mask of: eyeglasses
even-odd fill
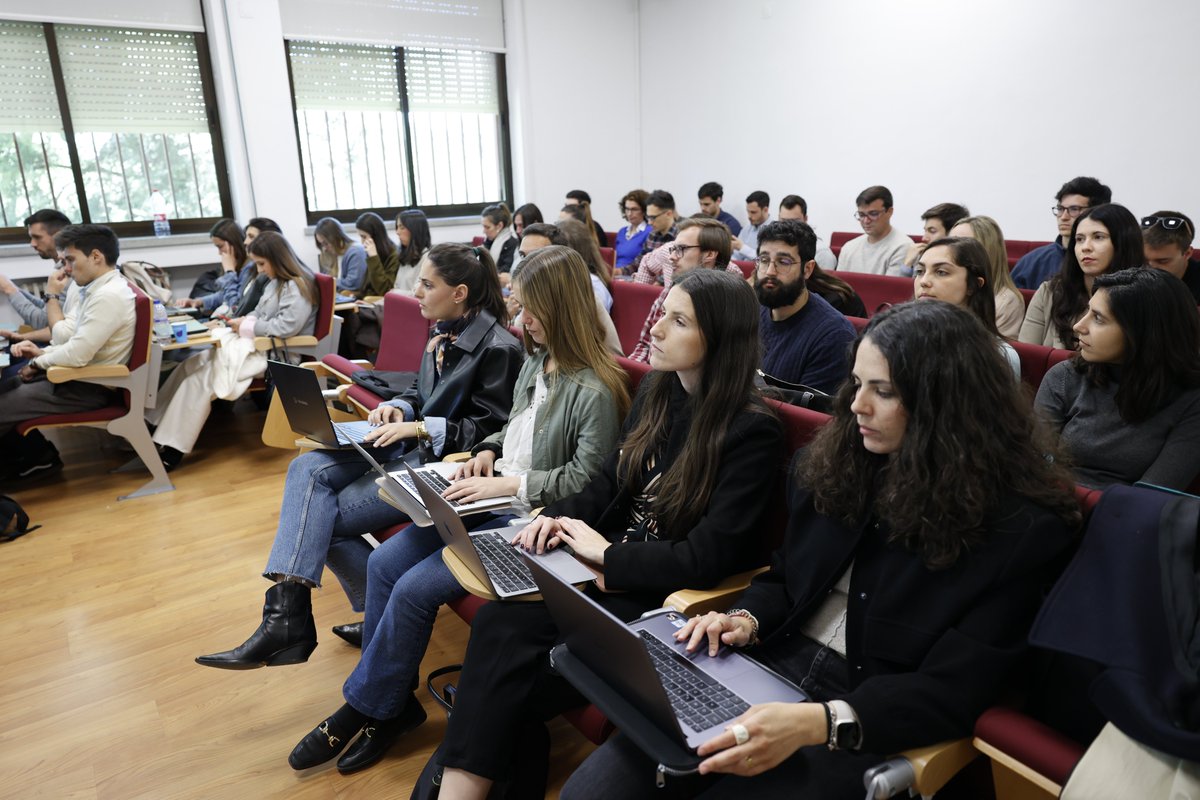
[[[1194,233],[1187,220],[1181,217],[1165,216],[1149,216],[1141,218],[1141,228],[1146,230],[1158,225],[1167,230],[1176,230],[1182,227],[1188,234],[1194,236]]]
[[[625,206],[621,207],[622,211],[627,214],[629,213],[638,212],[642,210],[640,206],[633,205],[631,206]]]
[[[1082,211],[1091,208],[1090,206],[1067,206],[1057,205],[1051,208],[1052,214],[1056,217],[1061,217],[1065,212],[1070,219],[1077,218]]]
[[[867,217],[872,220],[876,220],[884,214],[889,209],[885,209],[881,210],[872,210],[864,212],[855,212],[854,217],[855,219],[860,221]]]
[[[681,257],[685,255],[688,250],[693,249],[700,249],[701,245],[691,245],[673,244],[669,246],[669,253],[674,256]]]
[[[657,214],[651,214],[647,213],[646,218],[648,221],[653,222],[658,218],[671,212],[664,211]]]
[[[774,263],[775,267],[778,272],[788,271],[793,269],[802,262],[785,255],[772,258],[770,255],[760,255],[754,261],[759,271],[765,271]]]

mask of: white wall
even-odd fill
[[[1114,199],[1142,215],[1164,206],[1199,214],[1194,140],[1200,114],[1193,92],[1198,72],[1192,33],[1200,27],[1200,4],[1153,0],[1132,4],[1115,0],[975,0],[969,3],[946,0],[823,2],[816,0],[641,0],[640,9],[642,81],[641,134],[644,184],[673,190],[682,212],[696,210],[695,191],[704,180],[719,180],[726,187],[726,207],[744,220],[744,198],[752,189],[765,188],[775,201],[792,191],[806,196],[817,231],[856,230],[853,199],[860,190],[877,182],[889,186],[896,199],[895,225],[919,233],[921,211],[941,201],[956,201],[996,218],[1009,238],[1046,240],[1056,232],[1049,210],[1059,185],[1075,175],[1095,175],[1114,189]]]

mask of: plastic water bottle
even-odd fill
[[[168,220],[168,207],[164,197],[158,189],[152,189],[150,201],[153,218],[154,233],[156,237],[165,237],[170,235],[170,224]]]
[[[153,319],[156,332],[160,332],[165,328],[167,333],[158,335],[158,338],[161,343],[169,343],[173,338],[167,310],[163,303],[158,300],[153,300]]]

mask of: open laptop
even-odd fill
[[[375,427],[366,421],[332,422],[316,373],[309,369],[279,361],[268,361],[268,368],[290,426],[292,430],[320,443],[327,448],[336,449],[360,442]]]
[[[770,702],[800,702],[808,699],[806,694],[787,679],[732,648],[723,645],[717,656],[709,657],[706,644],[689,656],[673,634],[688,621],[684,615],[666,608],[627,625],[587,596],[532,559],[527,564],[571,655],[650,720],[662,732],[693,749],[722,732],[727,723],[755,704]]]
[[[416,470],[405,464],[406,470],[413,476],[422,500],[446,546],[455,553],[481,583],[489,587],[500,599],[535,593],[539,590],[537,585],[521,557],[523,551],[509,543],[518,529],[513,526],[469,533],[456,510],[428,484],[416,478]],[[557,548],[540,555],[532,555],[529,559],[567,585],[594,580],[596,575],[562,548]]]
[[[439,496],[449,486],[450,480],[458,467],[458,463],[435,462],[414,468],[415,478],[402,469],[390,472],[377,460],[370,450],[357,442],[351,443],[384,480],[382,486],[415,523],[424,528],[433,523],[416,484],[422,483],[431,487]],[[446,501],[456,514],[462,515],[505,508],[519,502],[516,496],[502,496],[470,502]]]

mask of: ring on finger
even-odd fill
[[[752,764],[752,760],[753,760],[752,756],[747,756],[744,762],[748,765]]]
[[[744,725],[738,723],[730,726],[730,730],[733,734],[735,738],[735,743],[739,746],[744,744],[749,741],[750,735],[747,729]]]

